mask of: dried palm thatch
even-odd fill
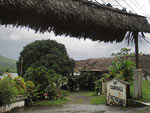
[[[80,38],[89,38],[93,40],[97,40],[101,41],[110,42],[114,41],[119,42],[123,40],[125,35],[127,31],[136,32],[150,32],[150,26],[147,21],[145,17],[140,16],[123,12],[118,10],[101,5],[98,5],[94,3],[88,2],[81,0],[0,0],[0,24],[3,25],[7,25],[11,24],[15,26],[16,27],[20,26],[23,27],[27,27],[32,29],[43,33],[47,31],[48,32],[54,31],[55,35],[63,35]]]
[[[77,72],[84,70],[85,71],[97,70],[101,70],[103,71],[108,70],[108,68],[112,65],[112,61],[116,59],[114,58],[90,58],[92,59],[83,60],[75,61],[75,67],[74,71]],[[140,66],[139,64],[140,69],[144,70],[143,71],[143,72],[147,72],[150,76],[150,55],[141,55],[140,57],[139,55],[139,60],[140,64],[139,62]],[[123,59],[126,60],[130,60],[134,62],[135,62],[135,57],[133,56],[125,56],[120,58],[123,60]]]
[[[83,60],[75,61],[75,66],[74,70],[75,72],[84,71],[94,71],[99,70],[104,71],[108,70],[109,66],[113,65],[112,64],[112,60],[113,62],[114,58],[90,58],[92,59]]]

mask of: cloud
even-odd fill
[[[92,41],[88,39],[86,40],[73,38],[69,37],[61,36],[55,36],[54,33],[43,33],[45,34],[36,33],[32,30],[30,30],[23,28],[22,29],[7,27],[9,28],[0,27],[0,35],[1,33],[0,42],[0,54],[8,57],[11,58],[17,59],[20,53],[24,46],[36,40],[49,39],[55,40],[60,43],[64,44],[70,57],[76,60],[78,60],[90,58],[109,57],[111,56],[111,53],[115,53],[119,51],[120,51],[121,48],[128,47],[132,48],[132,51],[134,51],[134,44],[130,44],[129,47],[126,41],[124,41],[120,43],[107,43],[95,41]],[[148,48],[150,48],[150,44],[144,41],[140,42],[140,50],[146,53],[148,53],[150,52]],[[146,33],[146,38],[147,36],[150,41],[150,35]]]
[[[8,57],[17,59],[21,50],[22,50],[24,46],[36,40],[48,39],[52,39],[55,40],[60,43],[64,44],[70,57],[74,58],[75,59],[85,59],[95,57],[108,57],[110,56],[112,52],[119,51],[120,48],[126,45],[125,44],[125,43],[118,44],[112,43],[114,44],[108,43],[109,44],[102,42],[100,43],[96,41],[97,42],[94,42],[88,39],[86,40],[67,37],[61,36],[55,36],[54,33],[43,33],[45,34],[36,33],[32,30],[30,30],[23,28],[21,29],[9,27],[8,28],[2,27],[0,27],[0,35],[1,33],[0,41],[0,45],[1,49],[0,50],[0,54],[1,54]]]

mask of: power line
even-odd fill
[[[141,8],[143,12],[145,12],[146,15],[149,15],[141,6],[136,0],[134,0],[137,5]]]
[[[140,35],[139,35],[143,40],[144,38],[144,42],[145,41],[149,44],[150,44],[150,40],[146,39],[144,36]],[[145,51],[143,52],[150,54],[148,52],[144,50],[142,49],[141,48],[141,47],[139,48],[143,51]]]
[[[107,3],[103,0],[100,0],[105,4]]]
[[[96,0],[94,0],[96,3],[101,5],[101,3]],[[105,5],[107,3],[105,2],[102,0],[101,0]]]
[[[115,0],[116,2],[120,7],[125,8],[116,0]]]
[[[144,53],[149,54],[149,53],[140,47],[139,49],[142,51],[144,51]]]
[[[133,1],[132,0],[129,0],[135,4],[136,3],[136,5],[138,5],[138,10],[140,8],[140,11],[142,11],[144,13],[144,16],[146,16],[147,18],[150,19],[150,15],[141,6],[136,0],[133,0]],[[135,1],[133,2],[133,1]],[[134,3],[134,2],[136,2]]]
[[[133,5],[137,8],[143,13],[145,14],[145,12],[139,8],[139,6],[131,0],[129,1],[132,2]]]
[[[136,13],[136,11],[124,0],[123,0],[126,5]]]
[[[150,43],[150,41],[144,37],[140,35],[139,36],[143,38],[141,39],[144,39],[149,45]]]

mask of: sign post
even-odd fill
[[[121,80],[115,79],[108,81],[107,84],[107,104],[117,105],[126,106],[127,106],[127,99],[129,98],[130,94],[130,84],[127,82]]]

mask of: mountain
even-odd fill
[[[12,59],[10,59],[6,57],[0,55],[0,72],[5,72],[7,70],[10,72],[16,72],[16,61]]]

